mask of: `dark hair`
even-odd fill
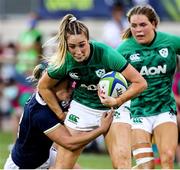
[[[114,11],[119,10],[123,10],[124,8],[124,7],[123,3],[122,3],[118,1],[119,2],[114,2],[111,7],[111,10]]]
[[[27,77],[28,82],[29,81],[35,85],[37,84],[39,80],[42,76],[43,72],[46,71],[48,64],[45,62],[43,62],[39,64],[35,66],[35,67],[31,76]]]
[[[152,24],[154,22],[156,28],[159,23],[160,22],[159,17],[154,9],[149,5],[139,5],[137,6],[136,6],[130,9],[128,13],[127,12],[127,17],[130,24],[130,20],[133,15],[145,15]],[[124,33],[122,37],[124,39],[131,37],[132,35],[130,28],[128,28]]]

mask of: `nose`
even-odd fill
[[[136,28],[136,32],[141,32],[142,31],[142,27],[141,26],[137,26]]]
[[[76,47],[75,52],[75,54],[81,54],[82,52],[80,48],[78,47]]]

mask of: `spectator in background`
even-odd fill
[[[19,83],[14,80],[14,86],[11,86],[11,88],[13,88],[17,90],[17,93],[16,98],[15,98],[9,101],[11,101],[12,109],[11,119],[12,121],[12,125],[13,139],[16,139],[19,123],[20,118],[24,110],[24,107],[26,102],[30,96],[31,96],[35,89],[33,87],[24,85],[20,83]]]
[[[8,77],[10,78],[2,79],[1,85],[0,104],[1,119],[4,120],[4,118],[9,118],[7,119],[12,120],[12,128],[13,136],[14,140],[16,138],[19,122],[21,115],[22,115],[24,106],[27,100],[32,94],[34,92],[34,88],[29,86],[29,87],[19,83],[12,77]]]
[[[9,42],[9,43],[1,45],[0,50],[0,90],[0,120],[1,124],[0,126],[2,129],[3,130],[7,128],[8,127],[3,125],[6,125],[6,121],[7,121],[10,119],[12,111],[12,107],[11,102],[10,100],[14,97],[15,93],[16,93],[15,88],[10,88],[12,84],[12,81],[10,81],[10,78],[14,76],[14,64],[16,57],[16,46],[13,42]]]
[[[3,46],[1,42],[0,43],[0,55],[2,55],[3,51]]]
[[[19,38],[18,43],[18,51],[16,67],[17,73],[17,77],[16,75],[17,80],[22,82],[23,83],[25,82],[25,78],[20,79],[19,77],[23,75],[25,77],[26,77],[32,74],[32,71],[37,64],[39,63],[40,59],[40,54],[42,54],[42,36],[43,36],[41,32],[37,27],[38,21],[38,17],[35,13],[31,13],[30,16],[30,18],[28,22],[28,29],[23,32],[22,33]]]
[[[123,4],[118,1],[119,2],[114,2],[111,8],[112,19],[105,24],[103,28],[102,39],[104,42],[105,43],[115,48],[120,44],[121,40],[121,35],[124,29],[127,28],[128,24],[125,18],[124,17],[124,8]]]
[[[133,1],[134,6],[139,5],[144,5],[149,4],[149,0],[132,0],[132,3]]]
[[[1,56],[0,62],[1,62],[0,72],[0,76],[5,80],[9,79],[10,77],[14,77],[14,66],[16,59],[17,51],[16,44],[14,42],[10,42],[4,45],[2,53],[0,54]]]
[[[0,130],[3,130],[3,122],[5,118],[9,117],[10,113],[10,104],[9,100],[6,100],[8,99],[4,97],[3,92],[5,85],[5,84],[2,79],[1,77],[0,80]]]
[[[179,166],[180,164],[180,58],[179,58],[180,56],[178,56],[177,59],[177,63],[176,72],[174,78],[173,85],[172,89],[173,87],[174,96],[176,101],[177,109],[177,116],[178,132],[179,133],[178,140],[178,145],[176,151],[176,162]]]

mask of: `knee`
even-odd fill
[[[174,157],[175,153],[171,150],[173,149],[163,149],[165,150],[161,151],[160,156],[162,166],[165,165],[172,165],[174,161]]]
[[[153,151],[150,143],[138,143],[132,147],[133,153],[133,155],[136,161],[136,168],[151,169],[155,168],[154,167],[154,160]]]

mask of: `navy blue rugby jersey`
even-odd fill
[[[24,112],[23,114],[20,122],[18,136],[15,144],[11,154],[12,158],[12,159],[16,165],[23,169],[33,169],[38,167],[44,163],[49,158],[49,154],[50,146],[51,148],[53,142],[44,134],[48,133],[51,130],[56,128],[62,124],[63,124],[56,116],[47,105],[41,98],[38,93],[36,93],[28,100],[24,108]]]

